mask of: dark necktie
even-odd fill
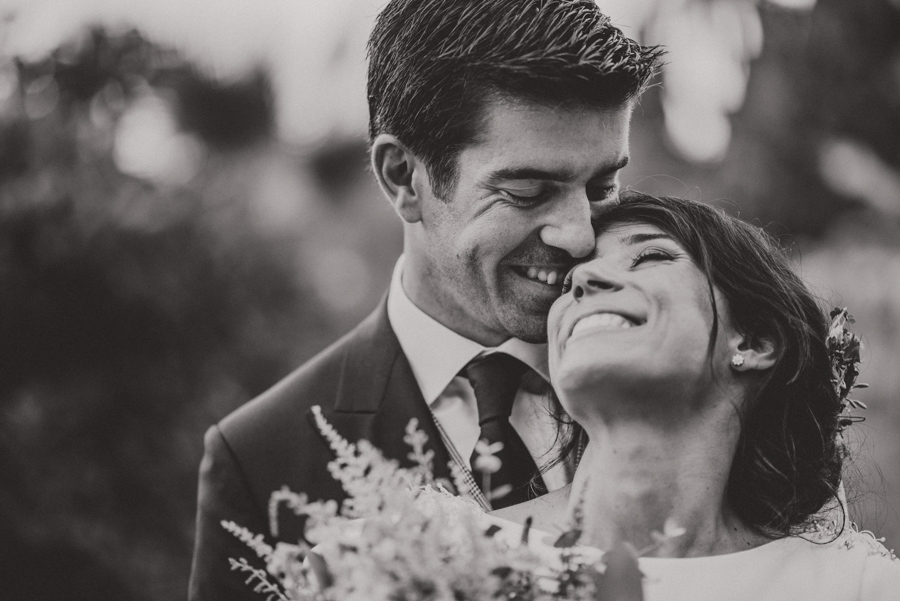
[[[492,501],[492,508],[497,509],[523,502],[538,495],[532,493],[532,486],[538,491],[546,490],[531,454],[509,422],[513,403],[524,375],[530,368],[510,354],[494,353],[484,357],[476,358],[467,365],[464,371],[474,390],[478,409],[480,431],[479,440],[485,440],[489,443],[502,442],[504,448],[494,455],[501,460],[501,469],[490,476],[490,489],[495,490],[508,484],[511,488],[511,492]],[[474,467],[478,454],[476,450],[470,459],[475,479],[479,487],[483,487],[483,477]]]

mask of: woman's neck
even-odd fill
[[[598,421],[586,427],[590,441],[576,473],[569,501],[570,512],[580,506],[584,519],[584,543],[608,549],[617,541],[626,541],[649,556],[674,557],[715,555],[742,550],[760,545],[764,540],[752,533],[726,508],[725,491],[739,433],[737,418],[731,409],[714,411],[680,424],[678,419],[660,420],[653,424],[637,419],[619,419],[612,425]],[[651,533],[663,531],[667,518],[686,531],[683,535],[660,542]]]

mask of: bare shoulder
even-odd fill
[[[528,518],[532,518],[532,527],[551,534],[561,533],[567,529],[568,525],[568,510],[567,512],[570,485],[529,501],[494,511],[489,515],[518,524],[524,524]]]

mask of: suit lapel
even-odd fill
[[[449,478],[449,453],[443,443],[430,411],[422,395],[409,364],[389,323],[385,296],[374,312],[361,324],[355,333],[354,344],[349,345],[342,364],[335,402],[332,411],[323,408],[324,417],[349,441],[367,439],[388,457],[399,460],[404,465],[409,465],[407,455],[411,449],[403,440],[407,425],[412,417],[418,421],[418,428],[426,433],[429,439],[428,447],[434,451],[433,469],[436,478]]]

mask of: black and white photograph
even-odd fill
[[[0,600],[46,601],[900,601],[900,17],[897,0],[0,0]]]

